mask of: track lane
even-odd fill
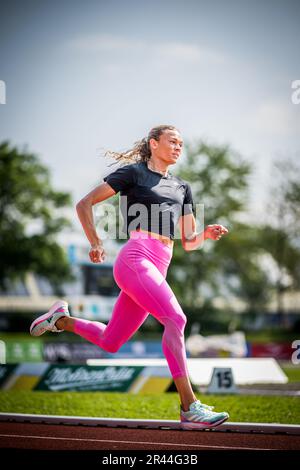
[[[300,436],[294,435],[283,435],[277,434],[273,435],[233,433],[219,433],[215,432],[144,429],[109,428],[64,425],[0,422],[0,448],[7,448],[50,450],[161,450],[193,451],[210,450],[300,450]]]

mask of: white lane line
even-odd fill
[[[256,447],[257,448],[248,447],[226,446],[217,446],[209,445],[191,444],[185,443],[185,444],[162,442],[159,443],[155,442],[133,441],[115,440],[107,440],[79,438],[66,437],[38,436],[27,435],[5,434],[0,434],[0,437],[12,437],[17,438],[38,439],[53,440],[74,441],[89,442],[116,443],[133,444],[137,445],[141,444],[146,445],[159,445],[157,446],[166,445],[184,447],[206,448],[219,449],[245,450],[275,450],[273,449],[268,449]]]

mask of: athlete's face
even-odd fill
[[[158,141],[151,139],[151,145],[152,153],[159,158],[168,164],[175,164],[180,156],[182,149],[183,141],[179,132],[175,130],[165,130],[161,135]]]

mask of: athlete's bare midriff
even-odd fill
[[[161,241],[165,244],[171,248],[173,247],[174,241],[170,238],[166,236],[158,234],[153,232],[148,231],[139,228],[135,230],[138,231],[149,234],[152,237],[157,239]]]

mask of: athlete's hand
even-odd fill
[[[91,245],[91,247],[89,253],[90,260],[94,263],[102,263],[105,259],[106,255],[103,247],[102,244],[94,244],[96,245]]]
[[[205,233],[205,239],[209,238],[213,240],[219,240],[222,236],[227,234],[228,232],[228,228],[227,230],[224,226],[217,224],[212,224],[214,225],[210,225],[206,226],[204,233]]]

